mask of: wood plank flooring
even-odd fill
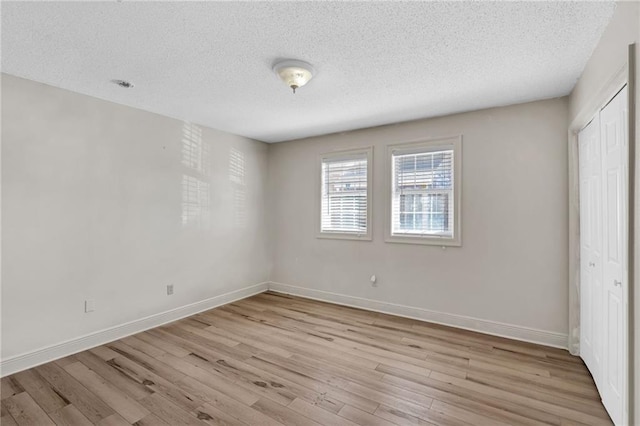
[[[264,293],[1,379],[1,425],[8,425],[336,425],[560,425],[611,425],[591,378],[582,361],[565,351],[372,312],[273,293]]]

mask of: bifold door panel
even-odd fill
[[[628,152],[627,113],[627,90],[625,86],[580,133],[578,139],[579,147],[581,262],[581,296],[581,335],[580,352],[595,381],[605,407],[616,425],[623,425],[626,419],[627,355],[627,220],[626,215],[628,199],[627,176]]]

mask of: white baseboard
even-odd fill
[[[566,334],[519,326],[465,316],[434,311],[426,309],[384,302],[363,298],[284,284],[273,282],[269,282],[269,290],[281,293],[288,294],[331,303],[364,309],[372,311],[455,327],[482,333],[564,349],[568,348],[568,335]]]
[[[263,292],[268,290],[268,283],[265,282],[230,292],[143,318],[95,332],[87,335],[6,359],[0,360],[0,377],[2,377],[58,359],[67,356],[162,325],[226,304]]]

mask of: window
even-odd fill
[[[461,245],[459,218],[460,214],[461,138],[452,138],[388,146],[390,168],[390,213],[386,241],[393,242],[442,245]]]
[[[320,227],[318,236],[324,238],[338,238],[371,240],[371,189],[370,185],[372,148],[361,150],[343,151],[321,155],[320,186]]]

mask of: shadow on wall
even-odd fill
[[[182,226],[187,227],[193,227],[198,229],[211,230],[211,197],[208,179],[210,175],[210,146],[202,141],[202,130],[199,126],[184,122],[182,133],[182,164],[188,169],[182,176]]]
[[[199,126],[185,122],[182,131],[182,163],[186,168],[182,176],[182,213],[181,217],[183,227],[209,231],[212,227],[213,214],[211,202],[213,197],[211,183],[211,146],[202,139],[202,130]],[[243,229],[247,227],[246,155],[239,149],[231,147],[229,151],[228,168],[228,174],[231,185],[228,204],[231,208],[229,222],[237,229]]]
[[[230,148],[229,165],[229,178],[232,184],[232,189],[233,223],[235,227],[241,229],[245,228],[247,224],[246,191],[246,184],[245,180],[246,170],[246,161],[244,153],[235,148]]]

